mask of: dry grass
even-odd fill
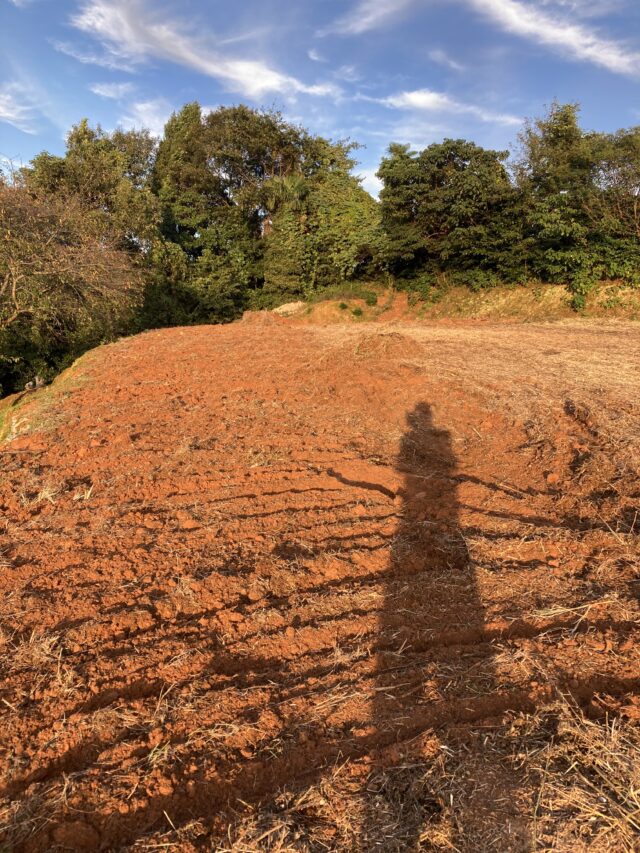
[[[348,762],[334,768],[315,784],[301,790],[283,790],[266,805],[248,806],[228,822],[225,839],[218,838],[212,848],[225,853],[309,853],[317,851],[457,851],[461,853],[508,851],[527,853],[533,849],[566,853],[636,853],[640,847],[640,731],[619,719],[590,720],[564,699],[532,716],[518,716],[511,723],[478,729],[474,734],[483,750],[471,750],[468,738],[435,742],[431,757],[367,772],[358,763]],[[507,780],[514,782],[514,799],[509,798]],[[512,820],[514,808],[522,819]],[[515,791],[521,802],[515,807]],[[521,809],[528,802],[528,814]]]
[[[271,449],[265,449],[253,447],[247,451],[247,464],[250,469],[270,466],[281,462],[287,458],[286,454],[283,450]]]
[[[218,842],[214,848],[222,853],[256,853],[261,850],[276,853],[299,853],[303,851],[404,851],[416,849],[455,850],[447,806],[433,794],[432,783],[441,767],[436,761],[430,766],[413,764],[373,772],[364,779],[353,773],[355,767],[344,764],[328,771],[318,783],[298,792],[284,790],[273,800],[269,809],[247,807],[246,813],[230,823],[225,841]]]
[[[5,654],[9,672],[25,669],[37,672],[48,670],[59,661],[58,648],[60,636],[35,630],[29,636],[15,643],[9,639],[6,645]]]
[[[0,800],[0,852],[5,853],[18,849],[31,837],[41,832],[54,821],[60,811],[67,808],[69,796],[73,788],[73,775],[63,775],[61,779],[49,785],[37,786],[31,791],[30,796],[21,800]]]
[[[29,636],[17,640],[4,632],[0,633],[0,674],[6,678],[25,671],[30,673],[29,688],[29,695],[33,698],[44,685],[55,685],[61,697],[70,696],[78,690],[81,680],[75,669],[66,662],[60,636],[56,634],[33,630]],[[17,712],[12,701],[4,697],[1,702],[12,711]],[[26,692],[23,687],[16,696],[26,697]]]
[[[74,493],[73,500],[74,502],[81,501],[89,501],[92,495],[94,486],[92,485],[89,487],[81,490],[75,494]]]
[[[588,719],[568,702],[562,702],[552,715],[548,713],[536,722],[544,727],[551,724],[554,730],[550,739],[531,756],[531,769],[538,772],[541,782],[534,816],[534,824],[537,842],[541,849],[631,852],[640,849],[640,730],[618,718],[607,718],[597,722]]]
[[[24,506],[29,507],[33,507],[38,506],[46,502],[52,505],[56,504],[56,498],[60,491],[61,490],[57,487],[49,485],[44,485],[36,493],[21,493],[21,501]]]

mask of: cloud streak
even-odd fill
[[[93,84],[89,87],[91,92],[107,99],[119,100],[132,92],[134,88],[133,84],[128,82],[122,83],[99,83]]]
[[[604,13],[618,6],[617,0],[540,0],[536,3],[522,0],[459,0],[508,33],[553,50],[570,59],[592,63],[619,75],[640,76],[640,53],[623,42],[606,36],[584,22],[584,18]],[[425,6],[425,0],[359,0],[350,12],[338,19],[319,34],[360,35],[388,24],[389,20],[399,15],[411,6]],[[438,51],[434,60],[447,64],[442,54],[438,60]],[[456,63],[449,63],[455,69]]]
[[[415,0],[360,0],[350,12],[339,18],[327,27],[320,30],[317,35],[325,36],[331,34],[335,34],[343,36],[359,35],[378,28],[386,24],[392,19],[400,14],[415,2]]]
[[[131,72],[135,71],[135,65],[129,61],[125,61],[124,56],[109,52],[97,53],[80,49],[68,43],[57,40],[52,40],[51,43],[55,50],[83,64],[94,65],[110,70],[114,70]]]
[[[172,62],[218,79],[230,89],[256,99],[270,93],[293,96],[300,94],[318,96],[337,95],[337,88],[329,83],[308,85],[292,76],[281,73],[260,60],[229,58],[178,24],[155,15],[142,0],[88,0],[70,22],[74,27],[99,41],[108,56],[112,58],[115,66],[120,60],[132,65],[156,58]]]
[[[32,93],[22,84],[15,82],[0,84],[0,123],[6,123],[27,134],[37,134],[37,128],[35,124],[36,110]]]
[[[440,65],[456,71],[461,72],[465,70],[465,66],[453,59],[442,49],[434,49],[428,52],[428,56],[431,61]]]
[[[507,32],[556,50],[575,59],[590,62],[616,73],[634,76],[640,75],[640,52],[632,50],[622,43],[600,35],[594,30],[584,25],[549,13],[538,7],[515,0],[465,0],[466,3]]]
[[[426,89],[421,89],[410,91],[404,91],[388,97],[379,99],[370,99],[391,108],[406,110],[423,113],[466,115],[472,116],[484,122],[497,123],[510,126],[519,126],[522,122],[522,118],[512,115],[495,112],[477,105],[460,101],[444,93]]]

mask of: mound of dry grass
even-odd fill
[[[513,753],[515,762],[525,768],[537,791],[531,821],[536,850],[608,853],[634,853],[640,849],[640,729],[621,718],[604,714],[603,719],[591,720],[570,702],[563,700],[535,716],[518,718],[505,737],[517,744]]]

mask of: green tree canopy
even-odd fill
[[[380,195],[383,224],[388,234],[391,267],[397,271],[425,270],[429,273],[498,269],[499,255],[512,232],[508,215],[515,202],[515,192],[504,164],[508,153],[484,149],[469,141],[447,139],[418,153],[411,151],[408,146],[393,144],[382,162],[378,174],[384,185]]]
[[[133,251],[139,251],[148,245],[156,236],[159,219],[158,203],[150,188],[149,183],[155,152],[155,141],[147,131],[119,130],[108,135],[100,127],[92,128],[85,118],[72,128],[68,135],[65,155],[60,157],[44,152],[35,157],[28,168],[22,170],[26,186],[41,192],[78,196],[91,216],[102,218],[103,228],[115,236],[123,247]]]

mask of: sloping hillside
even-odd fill
[[[94,351],[51,387],[26,397],[6,411],[0,499],[0,843],[12,850],[363,850],[632,850],[638,825],[636,728],[640,713],[639,445],[640,339],[633,325],[480,326],[467,324],[309,325],[261,314],[241,324],[150,332]]]

